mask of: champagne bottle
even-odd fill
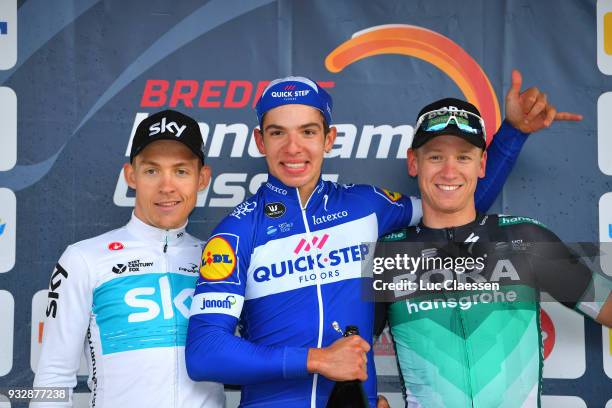
[[[326,406],[328,408],[368,408],[369,406],[367,397],[366,397],[362,382],[358,380],[353,380],[349,381],[337,381],[334,386],[331,393]],[[344,338],[353,335],[359,335],[358,327],[354,326],[347,326],[343,334]]]

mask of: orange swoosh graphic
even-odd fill
[[[464,50],[457,44],[450,39],[433,31],[420,27],[409,25],[384,25],[370,28],[354,34],[352,38],[337,47],[325,58],[325,66],[331,72],[336,73],[341,71],[352,63],[371,56],[386,54],[396,54],[412,56],[428,62],[432,64],[444,72],[455,82],[467,99],[479,109],[485,122],[488,144],[492,136],[501,124],[501,117],[498,100],[489,79],[476,61]]]

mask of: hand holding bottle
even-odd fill
[[[309,373],[318,373],[333,381],[344,381],[357,379],[364,382],[367,378],[367,359],[366,354],[370,349],[370,345],[358,335],[352,335],[352,336],[340,338],[328,347],[324,348],[313,348],[309,349],[307,365]]]

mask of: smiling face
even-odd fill
[[[458,137],[447,135],[433,138],[416,150],[410,149],[408,154],[409,174],[417,177],[423,205],[423,223],[429,227],[439,228],[463,225],[473,221],[476,215],[474,195],[478,179],[485,176],[486,152]]]
[[[148,224],[163,229],[172,229],[180,227],[185,224],[190,213],[195,206],[198,192],[206,187],[210,179],[210,167],[201,165],[200,160],[182,143],[170,140],[159,140],[150,144],[135,157],[133,163],[124,165],[124,173],[128,185],[136,191],[136,202],[134,212],[139,219]]]
[[[324,153],[330,150],[336,137],[336,129],[332,127],[325,136],[323,118],[318,110],[310,106],[295,104],[289,104],[272,109],[265,114],[262,131],[255,129],[255,135],[257,146],[260,152],[265,155],[269,172],[287,186],[298,188],[302,204],[310,196],[320,176]]]

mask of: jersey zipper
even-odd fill
[[[319,312],[319,319],[317,343],[317,348],[321,348],[322,346],[323,329],[324,315],[321,286],[321,280],[320,271],[318,266],[315,262],[316,276],[316,281],[317,297]],[[313,240],[312,233],[309,227],[306,213],[308,204],[310,200],[315,193],[316,189],[312,192],[306,203],[302,207],[301,197],[300,197],[298,188],[295,189],[300,207],[307,239],[310,244]],[[316,394],[318,379],[318,375],[316,372],[313,376],[313,380],[311,394],[311,402],[310,404],[311,408],[316,408]]]
[[[471,367],[468,349],[468,342],[465,324],[464,316],[460,309],[461,308],[456,308],[459,318],[459,322],[461,330],[463,340],[464,344],[464,351],[466,366],[466,374],[467,388],[469,392],[470,406],[474,408],[473,392],[471,382]],[[454,243],[455,235],[454,228],[446,228],[446,234],[448,241],[452,244]],[[456,272],[452,269],[453,279],[457,280],[457,276]]]
[[[164,238],[163,250],[162,252],[163,268],[164,274],[168,277],[168,281],[170,293],[170,298],[174,300],[173,286],[171,278],[171,273],[169,269],[168,260],[168,235],[166,234]],[[178,347],[173,347],[174,351],[174,369],[175,371],[173,377],[173,405],[175,408],[178,404],[178,363],[179,359],[178,352]],[[175,328],[176,330],[176,317],[175,313],[173,317],[174,321]]]

